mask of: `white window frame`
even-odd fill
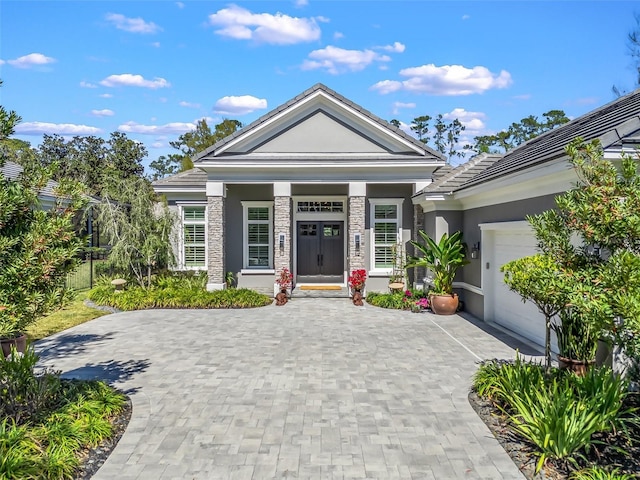
[[[273,211],[274,201],[243,201],[241,202],[243,209],[243,270],[264,272],[273,270],[274,235],[273,230],[274,216]],[[248,232],[249,227],[248,210],[253,207],[268,208],[269,214],[268,220],[252,221],[252,223],[257,223],[268,224],[269,228],[268,262],[268,266],[249,266],[249,255]]]
[[[208,212],[208,208],[206,203],[198,202],[192,203],[179,203],[180,226],[179,247],[179,265],[182,270],[192,270],[199,271],[208,269],[208,230],[207,226]],[[184,233],[185,225],[187,224],[200,224],[204,225],[204,237],[205,257],[204,266],[186,266]],[[184,211],[185,207],[204,207],[204,220],[191,220],[185,221],[184,216]]]
[[[370,274],[377,275],[391,275],[393,271],[393,267],[389,268],[376,268],[375,261],[375,249],[376,245],[375,238],[375,224],[379,222],[382,223],[392,223],[387,219],[375,219],[375,205],[394,205],[397,209],[397,217],[395,221],[397,224],[396,239],[396,243],[400,242],[402,238],[402,210],[404,199],[402,198],[369,198],[370,210],[370,239],[369,243],[370,247]]]

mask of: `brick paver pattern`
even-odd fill
[[[514,343],[482,323],[457,316],[447,317],[353,306],[347,299],[294,299],[285,306],[238,310],[159,310],[110,314],[38,342],[42,364],[62,370],[67,377],[102,378],[131,393],[133,415],[126,432],[94,479],[260,479],[283,478],[312,479],[519,479],[523,476],[467,402],[470,380],[480,358],[514,358]]]

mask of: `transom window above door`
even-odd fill
[[[297,212],[302,213],[325,213],[329,212],[336,213],[340,213],[344,212],[344,201],[297,201]]]

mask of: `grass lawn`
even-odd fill
[[[107,314],[108,312],[97,310],[86,306],[83,302],[87,297],[87,291],[78,292],[75,299],[64,308],[41,319],[27,329],[27,335],[30,341],[36,341],[58,332]]]

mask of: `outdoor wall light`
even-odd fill
[[[361,244],[361,234],[357,233],[354,236],[354,242],[355,250],[358,254],[360,252]]]
[[[284,233],[280,233],[279,236],[279,247],[281,251],[284,250],[285,246],[285,235]]]
[[[473,259],[477,259],[479,256],[480,246],[480,242],[476,242],[478,243],[474,243],[472,249],[471,254],[471,258]]]

